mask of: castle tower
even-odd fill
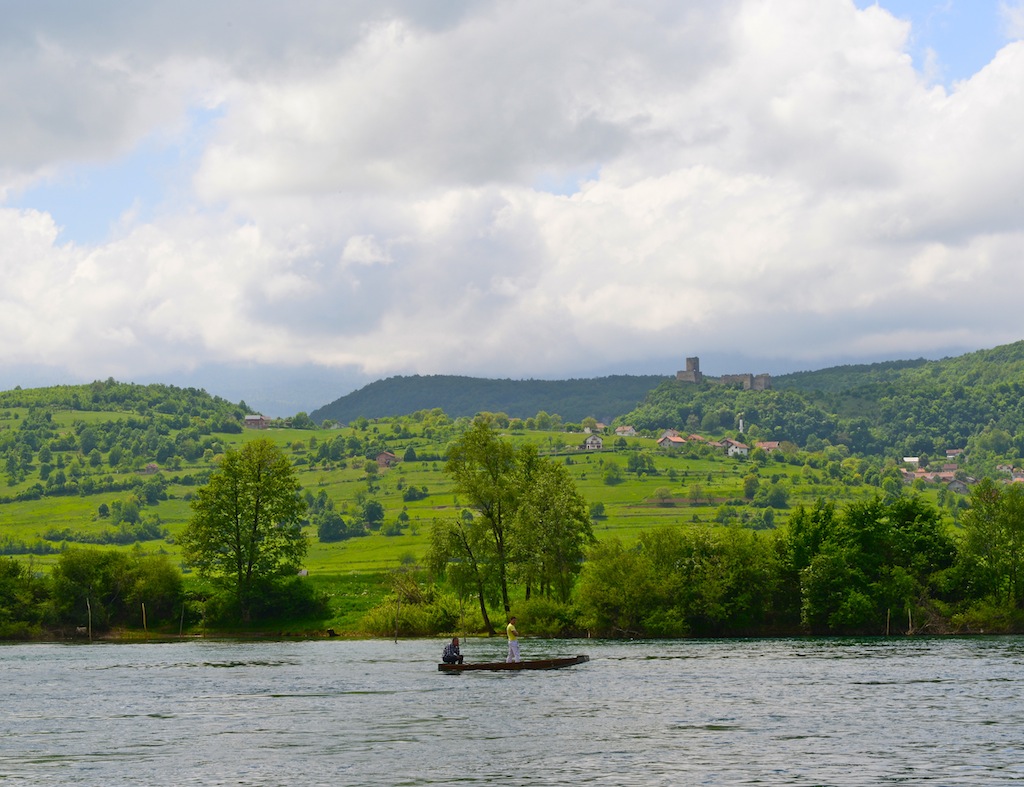
[[[686,360],[686,367],[685,371],[677,371],[676,378],[678,382],[698,383],[702,382],[703,376],[699,368],[699,357],[688,357]]]

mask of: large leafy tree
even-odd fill
[[[487,612],[487,602],[490,596],[496,596],[497,581],[496,562],[491,559],[493,552],[490,534],[469,510],[464,510],[463,516],[439,521],[432,528],[429,556],[430,568],[438,575],[445,574],[461,596],[472,594],[477,596],[483,623],[487,632],[493,636],[496,632]]]
[[[913,611],[926,609],[937,592],[941,574],[953,565],[956,550],[944,527],[937,509],[916,497],[902,497],[886,501],[880,498],[854,503],[838,514],[830,503],[820,502],[814,511],[798,510],[791,519],[788,542],[791,566],[799,575],[803,621],[814,633],[879,633],[885,630],[891,614],[906,614],[910,630]]]
[[[972,492],[970,509],[963,515],[964,535],[961,552],[962,559],[966,566],[971,591],[976,595],[1017,610],[1024,608],[1024,488],[1019,484],[1001,486],[986,478]]]
[[[202,575],[231,588],[242,620],[249,620],[255,593],[262,584],[295,573],[307,549],[307,541],[301,530],[301,519],[306,507],[294,469],[286,456],[270,440],[260,439],[248,443],[239,450],[226,452],[220,466],[198,492],[192,503],[193,514],[181,538],[184,559]]]
[[[479,421],[449,447],[445,471],[453,478],[456,494],[467,499],[468,507],[477,514],[468,524],[475,530],[482,530],[487,536],[486,541],[474,533],[470,540],[486,548],[486,554],[476,556],[478,561],[491,563],[495,569],[503,606],[506,611],[510,610],[508,586],[508,556],[510,531],[513,526],[520,491],[519,486],[517,449],[497,436],[487,422]]]
[[[737,528],[719,529],[664,527],[643,532],[634,546],[626,547],[616,539],[600,542],[592,549],[580,583],[578,603],[586,622],[596,634],[618,636],[717,636],[725,633],[743,634],[772,629],[776,624],[785,623],[785,610],[781,608],[779,556],[777,536],[759,534]]]
[[[535,453],[525,452],[521,454],[520,487],[521,493],[511,540],[511,556],[516,575],[525,585],[527,599],[534,590],[568,603],[575,580],[582,568],[586,547],[594,541],[588,505],[578,492],[565,466],[538,457]]]
[[[486,421],[477,422],[449,447],[446,471],[453,479],[456,493],[465,503],[471,515],[438,523],[432,540],[431,563],[437,570],[445,570],[476,590],[485,623],[490,631],[485,602],[490,595],[498,597],[506,613],[511,609],[509,589],[513,582],[522,582],[530,593],[535,590],[567,600],[573,582],[580,569],[584,547],[592,538],[588,508],[564,468],[539,456],[532,445],[516,447],[500,438]]]
[[[37,631],[40,624],[44,601],[47,596],[47,589],[42,579],[36,576],[34,572],[14,558],[5,556],[0,558],[0,639],[13,638],[27,638]]]
[[[172,620],[180,602],[182,585],[180,573],[165,555],[148,555],[90,548],[68,549],[61,555],[51,573],[51,610],[56,622],[83,625],[89,622],[94,631],[120,625],[142,625],[144,604],[146,623],[165,623]]]

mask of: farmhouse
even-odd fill
[[[749,452],[749,447],[745,444],[741,442],[727,438],[720,443],[729,457],[742,456],[747,456]]]
[[[601,437],[597,435],[589,435],[583,443],[584,450],[601,450],[603,447],[603,441]]]
[[[245,415],[244,420],[244,424],[245,428],[254,429],[267,429],[269,425],[269,420],[261,414],[257,414],[253,415]]]

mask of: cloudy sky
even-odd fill
[[[313,409],[375,379],[400,374],[464,374],[483,377],[556,378],[673,372],[698,354],[707,373],[794,371],[850,362],[951,355],[1024,339],[1019,301],[1024,279],[1024,0],[595,0],[438,0],[219,0],[0,1],[0,388],[106,379],[192,385],[280,416]]]

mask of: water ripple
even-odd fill
[[[467,673],[454,680],[436,671],[439,640],[388,642],[196,642],[94,646],[10,645],[0,647],[0,781],[46,784],[208,785],[347,784],[369,785],[514,784],[681,785],[853,785],[874,784],[995,785],[1024,780],[1018,733],[1024,719],[1021,639],[864,639],[572,643],[523,641],[532,657],[589,651],[592,662],[559,672]],[[469,638],[462,644],[473,661],[502,659],[501,641]]]

